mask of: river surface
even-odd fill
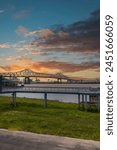
[[[35,86],[46,87],[44,86],[49,87],[81,87],[82,89],[82,87],[86,88],[84,87],[90,88],[88,87],[94,88],[98,88],[101,86],[98,84],[29,84],[25,86]],[[68,102],[77,103],[78,99],[77,95],[69,94],[48,94],[48,100],[56,100],[64,102]],[[42,99],[44,98],[44,94],[32,93],[19,93],[18,92],[17,97],[24,97],[31,98]],[[11,94],[3,94],[6,96],[11,96]]]

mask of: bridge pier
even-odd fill
[[[87,111],[87,99],[88,95],[84,94],[78,94],[78,109],[80,109],[80,103],[82,102],[82,108],[86,110],[84,111]],[[81,95],[82,97],[82,101],[79,99],[81,99]]]
[[[62,83],[62,79],[60,78],[58,78],[57,81],[58,83]]]
[[[16,93],[15,91],[12,95],[13,105],[15,108],[16,106]]]
[[[44,93],[44,108],[47,108],[47,93]]]
[[[84,94],[82,94],[82,106],[84,110]]]
[[[30,84],[30,78],[29,77],[25,77],[24,82],[26,84]]]
[[[78,94],[78,110],[80,107],[80,94]]]
[[[87,95],[83,95],[85,96],[85,111],[87,111]]]

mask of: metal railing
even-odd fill
[[[59,92],[58,93],[62,92],[67,93],[96,93],[94,94],[98,93],[96,94],[100,93],[100,88],[83,87],[48,87],[44,86],[46,87],[32,86],[26,86],[22,87],[3,87],[2,91],[5,92],[16,92],[14,91],[19,92],[54,92],[52,93],[57,92],[55,93]]]

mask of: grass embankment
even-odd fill
[[[10,129],[11,130],[28,131],[36,133],[46,134],[50,134],[64,136],[79,138],[86,139],[99,140],[100,128],[100,124],[99,122],[100,118],[100,114],[98,113],[87,112],[83,111],[79,111],[77,108],[77,104],[68,103],[64,103],[56,101],[48,101],[48,108],[44,109],[43,102],[43,100],[34,100],[26,98],[17,98],[17,106],[15,109],[13,106],[11,102],[12,102],[10,97],[0,97],[0,128]]]

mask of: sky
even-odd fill
[[[60,72],[74,79],[88,79],[90,80],[95,79],[99,79],[100,53],[100,0],[0,0],[0,72],[12,72],[22,70],[28,68],[32,69],[34,71],[42,73],[52,73],[52,74]]]

